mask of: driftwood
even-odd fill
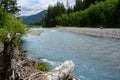
[[[62,80],[67,77],[68,77],[71,72],[74,71],[75,67],[75,66],[72,60],[68,60],[66,61],[62,64],[51,71],[49,72],[43,72],[34,68],[34,66],[33,68],[34,62],[26,58],[22,55],[21,54],[18,49],[14,49],[13,43],[18,34],[17,33],[15,34],[11,37],[10,34],[8,34],[5,42],[4,43],[4,48],[2,58],[3,56],[3,69],[0,75],[0,80]],[[77,78],[71,77],[70,76],[70,80],[78,80]]]
[[[66,61],[62,64],[51,71],[49,72],[42,72],[39,70],[35,69],[32,65],[33,62],[27,59],[28,58],[25,58],[21,57],[23,58],[17,57],[20,59],[18,60],[14,60],[15,64],[14,63],[12,64],[14,67],[14,73],[18,74],[19,76],[18,80],[19,79],[24,80],[64,80],[62,79],[68,77],[71,72],[75,69],[75,65],[74,65],[73,61],[69,60]],[[72,77],[70,77],[70,80],[79,80],[79,79]],[[13,74],[12,79],[16,77],[14,76]]]
[[[68,60],[64,62],[64,63],[57,67],[53,70],[49,72],[41,74],[38,73],[37,75],[37,73],[32,75],[27,78],[27,79],[32,80],[62,80],[68,76],[75,68],[75,66],[72,60]],[[74,79],[72,78],[71,78],[72,80]]]
[[[50,72],[44,74],[42,80],[61,80],[67,77],[70,73],[74,71],[75,67],[75,66],[72,60],[68,60],[64,62],[64,63],[57,67],[53,70]]]

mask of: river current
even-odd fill
[[[76,68],[74,72],[72,74],[76,76],[82,80],[120,80],[120,39],[106,38],[101,37],[89,36],[81,34],[72,33],[68,32],[64,32],[56,29],[45,29],[39,28],[45,31],[40,35],[36,35],[28,34],[26,36],[22,37],[23,42],[22,47],[26,50],[28,51],[26,56],[29,58],[34,60],[48,62],[53,68],[62,63],[66,60],[68,60],[70,59],[74,61]],[[39,30],[36,28],[32,30]]]

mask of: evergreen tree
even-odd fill
[[[83,5],[82,0],[76,0],[75,7],[74,5],[74,9],[75,13],[77,11],[79,11],[83,9]]]
[[[83,0],[83,9],[84,9],[88,8],[91,4],[95,4],[95,2],[106,1],[104,0]]]
[[[17,1],[18,0],[2,0],[1,3],[2,7],[6,10],[6,12],[13,14],[15,14],[21,10],[19,8],[18,10]]]
[[[66,10],[63,4],[63,3],[58,2],[55,6],[49,6],[47,12],[47,13],[44,19],[43,20],[43,25],[47,27],[55,27],[57,23],[55,19],[56,17],[57,16],[58,16],[62,14],[66,13]]]
[[[118,25],[119,27],[120,25],[120,0],[119,0],[116,8],[116,12],[115,12],[116,14],[115,19],[116,17],[116,21]]]
[[[107,28],[113,27],[111,28],[119,27],[120,25],[120,0],[118,3],[118,0],[105,0],[107,1],[99,2],[94,2],[94,4],[87,8],[87,9],[75,12],[70,13],[68,16],[68,14],[64,14],[59,16],[58,15],[56,19],[58,23],[58,25],[67,26],[80,26],[85,27],[83,26],[87,27],[85,26],[96,27],[102,27],[100,26]],[[99,0],[95,0],[97,1]]]
[[[73,8],[72,7],[68,7],[67,12],[67,14],[69,14],[73,12]]]

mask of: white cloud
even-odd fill
[[[18,0],[18,6],[22,7],[21,8],[21,10],[20,14],[23,15],[30,15],[35,14],[45,9],[48,9],[46,8],[50,5],[53,5],[57,3],[58,1],[63,2],[66,6],[66,0]],[[72,5],[74,5],[74,1],[76,0],[69,0],[69,4]]]

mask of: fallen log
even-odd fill
[[[73,61],[72,60],[68,60],[66,61],[62,64],[57,67],[51,71],[47,72],[41,72],[41,71],[34,68],[33,63],[32,61],[21,55],[19,54],[21,54],[18,49],[16,51],[13,45],[13,43],[18,34],[16,32],[11,38],[10,34],[8,34],[8,35],[5,42],[4,43],[4,48],[2,58],[3,56],[3,69],[1,74],[0,72],[1,76],[0,74],[0,80],[62,80],[67,77],[68,79],[70,74],[70,73],[74,71],[75,67],[75,65]],[[71,78],[67,80],[80,80],[76,78],[72,76],[73,77],[69,77]]]
[[[51,71],[43,74],[38,74],[37,76],[37,74],[33,76],[28,77],[29,80],[62,80],[68,76],[69,76],[70,73],[74,71],[75,67],[75,66],[72,60],[66,60],[65,62],[57,67]],[[73,79],[73,78],[70,80],[75,80],[77,79]]]
[[[46,78],[46,80],[58,80],[63,79],[69,75],[70,73],[74,71],[75,67],[75,66],[72,60],[68,60],[64,62],[64,63],[57,67],[53,70],[50,72],[46,73],[44,79]]]
[[[75,65],[72,60],[67,60],[63,63],[54,69],[48,72],[41,72],[41,71],[36,69],[31,65],[26,65],[26,63],[32,64],[33,63],[28,60],[29,59],[20,60],[20,59],[16,62],[17,63],[12,65],[16,66],[17,69],[13,69],[16,71],[15,73],[19,74],[19,79],[24,80],[63,80],[65,78],[69,77],[70,74],[70,73],[74,71],[75,67]],[[80,80],[72,76],[70,76],[71,77],[67,80]]]

